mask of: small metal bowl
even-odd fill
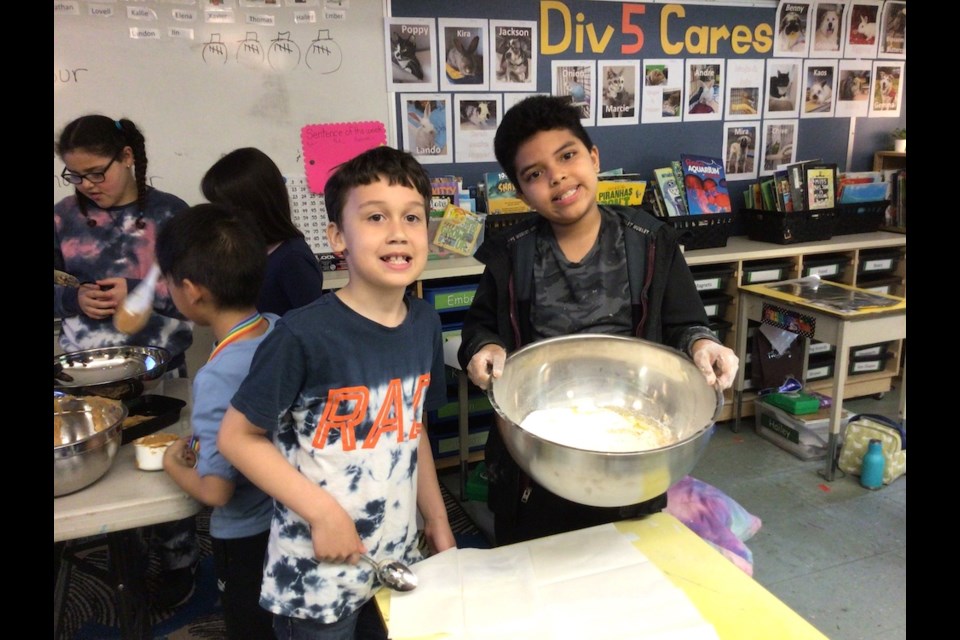
[[[73,395],[93,395],[122,400],[139,397],[152,382],[156,381],[164,374],[171,359],[170,353],[163,348],[148,346],[116,346],[79,351],[60,355],[54,358],[54,389]]]
[[[54,391],[54,497],[72,493],[91,485],[108,472],[120,448],[122,423],[127,416],[127,409],[120,400],[98,397],[86,398],[60,394]]]
[[[693,469],[708,443],[723,402],[722,392],[708,385],[704,376],[688,357],[673,349],[641,339],[599,334],[579,334],[546,339],[521,348],[507,357],[502,376],[493,380],[488,395],[497,414],[495,422],[508,450],[523,470],[546,489],[568,500],[591,506],[612,507],[635,504],[659,496]],[[587,401],[596,406],[614,408],[661,424],[673,435],[672,443],[657,448],[637,451],[605,451],[567,446],[535,435],[519,426],[533,410],[575,407]],[[586,435],[594,425],[586,419],[581,427]]]

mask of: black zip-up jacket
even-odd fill
[[[672,347],[688,354],[693,341],[704,338],[719,342],[707,326],[708,320],[689,268],[680,251],[676,230],[643,210],[622,206],[601,205],[601,209],[618,216],[623,228],[635,336]],[[485,265],[473,302],[464,319],[458,359],[464,371],[474,354],[487,344],[494,343],[504,347],[508,354],[533,340],[530,311],[533,294],[533,266],[537,230],[550,223],[537,215],[489,238],[477,250],[475,258]],[[665,496],[638,505],[609,509],[575,505],[541,488],[523,474],[509,455],[497,429],[490,429],[485,453],[490,490],[489,505],[494,512],[497,542],[503,544],[661,510],[666,505]],[[522,504],[526,505],[534,492],[547,501],[543,513],[538,509],[539,525],[516,527],[522,493],[529,489]],[[550,522],[549,514],[568,514],[564,522]],[[556,508],[561,502],[566,509]]]

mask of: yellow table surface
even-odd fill
[[[681,522],[667,513],[659,513],[641,519],[617,523],[617,528],[626,535],[635,536],[634,545],[644,554],[678,587],[682,589],[704,618],[712,624],[720,638],[726,640],[760,640],[825,639],[826,636],[700,538]],[[375,598],[389,629],[390,591],[382,588]],[[424,636],[423,640],[440,639],[443,635]]]

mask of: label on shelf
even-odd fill
[[[806,271],[806,275],[829,276],[835,275],[839,273],[840,265],[838,264],[833,264],[831,265],[826,265],[814,267],[809,267]]]
[[[715,278],[697,279],[695,281],[696,288],[698,292],[716,290],[721,288],[723,283],[723,277],[713,277]]]
[[[893,269],[893,258],[868,260],[863,263],[862,272],[880,271],[884,271]]]

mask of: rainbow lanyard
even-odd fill
[[[227,345],[238,340],[259,327],[261,323],[266,323],[267,321],[258,311],[246,319],[234,326],[222,340],[216,346],[209,357],[208,362],[212,361]]]

